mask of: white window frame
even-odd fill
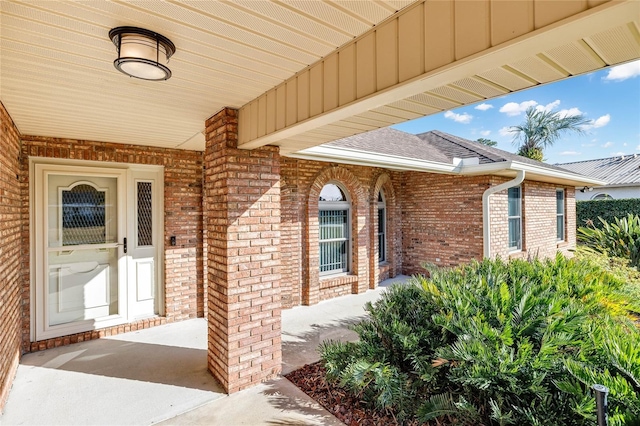
[[[323,201],[319,200],[318,209],[319,207],[318,221],[319,267],[321,277],[348,274],[351,270],[351,236],[352,232],[351,227],[351,203],[349,194],[346,190],[343,185],[335,181],[331,181],[324,184],[323,188],[327,185],[335,185],[340,188],[347,201]],[[344,238],[324,240],[321,239],[321,233],[320,211],[346,211],[346,235]],[[335,269],[322,271],[323,266],[320,262],[322,258],[321,254],[323,243],[335,242],[338,241],[345,241],[346,245],[345,249],[346,253],[345,267],[340,269]]]
[[[556,236],[557,242],[564,242],[566,238],[566,194],[565,189],[556,189]],[[560,236],[558,230],[558,225],[560,222],[562,225],[562,229]],[[561,200],[557,195],[562,194]],[[559,211],[561,206],[561,213]]]
[[[387,236],[386,232],[387,224],[387,219],[386,200],[382,188],[379,192],[379,195],[377,203],[377,209],[378,215],[377,219],[378,227],[377,235],[378,241],[378,260],[379,264],[383,264],[387,262]],[[380,216],[382,213],[382,229],[380,229]]]
[[[507,189],[507,204],[508,226],[508,246],[509,252],[516,252],[522,250],[522,242],[523,238],[522,233],[522,186],[517,186]],[[515,189],[519,190],[518,191],[518,210],[517,215],[510,215],[509,208],[511,196],[511,192]],[[516,245],[514,246],[511,245],[511,223],[517,220],[518,224],[519,238]]]

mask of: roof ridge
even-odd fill
[[[505,157],[493,152],[479,142],[475,142],[461,137],[437,130],[434,130],[430,132],[437,134],[450,142],[451,142],[475,152],[488,158],[495,161],[496,159],[493,157],[498,157],[501,161],[505,161],[509,160]],[[459,142],[464,141],[464,144]]]

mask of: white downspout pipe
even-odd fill
[[[491,258],[490,220],[490,212],[489,199],[490,195],[521,184],[524,180],[525,176],[525,170],[518,170],[516,177],[512,180],[505,182],[494,187],[488,188],[483,194],[482,200],[483,204],[483,252],[484,258]]]

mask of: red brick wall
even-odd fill
[[[4,407],[19,360],[21,340],[21,293],[22,289],[21,258],[22,207],[20,177],[20,135],[12,120],[0,101],[0,284],[0,413]]]
[[[482,207],[482,194],[488,187],[488,176],[467,177],[415,172],[405,172],[402,181],[401,203],[403,274],[424,273],[424,269],[420,266],[423,261],[440,266],[452,266],[467,262],[473,259],[483,259]]]
[[[503,258],[554,257],[559,250],[566,255],[570,255],[569,249],[575,249],[576,243],[575,188],[525,180],[522,185],[522,251],[509,253],[508,248],[508,226],[507,191],[502,191],[491,196],[492,235],[491,234],[492,256],[498,255]],[[565,188],[565,242],[556,242],[556,190]],[[496,183],[500,183],[506,179],[493,178]]]
[[[399,207],[397,201],[396,189],[400,174],[387,172],[382,169],[347,165],[338,165],[322,162],[282,158],[281,180],[282,186],[282,292],[283,308],[303,304],[313,304],[323,300],[343,295],[365,291],[377,282],[380,271],[377,261],[377,237],[373,238],[377,230],[377,202],[378,192],[382,186],[387,198],[388,228],[387,233],[388,251],[394,254],[389,257],[389,266],[382,268],[383,274],[393,276],[400,271],[401,258],[400,254],[401,240],[400,228],[396,225],[399,220]],[[342,183],[347,190],[352,201],[351,213],[352,257],[351,274],[331,277],[319,277],[318,209],[318,194],[326,183],[333,180]]]
[[[22,136],[22,173],[23,227],[22,242],[25,261],[23,268],[25,272],[22,312],[23,321],[22,332],[23,350],[27,352],[147,327],[158,324],[202,316],[204,311],[203,272],[202,203],[202,153],[193,151],[166,149],[110,143],[30,136]],[[30,310],[29,265],[28,166],[28,156],[127,163],[159,165],[164,166],[165,187],[164,192],[164,244],[165,248],[164,301],[165,318],[152,319],[92,332],[84,333],[36,342],[30,342]],[[177,238],[177,246],[171,246],[169,239],[174,234]]]
[[[208,263],[208,368],[230,394],[274,377],[281,369],[280,228],[280,159],[277,147],[268,147],[252,150],[237,150],[237,110],[224,109],[206,122],[205,181],[205,207],[207,211]]]

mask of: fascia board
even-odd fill
[[[459,168],[451,164],[415,159],[399,156],[375,153],[349,148],[341,148],[321,146],[317,146],[293,153],[286,154],[287,157],[319,161],[333,161],[341,163],[374,167],[381,167],[394,170],[409,171],[420,171],[438,173],[457,174]]]
[[[516,172],[523,169],[529,176],[541,177],[552,181],[563,180],[569,185],[580,186],[588,185],[593,186],[607,185],[605,181],[600,180],[577,174],[568,171],[564,172],[534,165],[515,161],[504,161],[495,163],[472,166],[463,166],[460,171],[460,175],[477,175],[511,171]]]
[[[351,148],[341,148],[322,146],[318,146],[285,155],[288,157],[319,161],[334,161],[339,163],[375,167],[381,167],[393,170],[404,171],[417,171],[437,173],[456,174],[469,176],[478,175],[489,175],[494,174],[506,176],[513,176],[518,170],[523,170],[532,178],[543,181],[548,181],[554,183],[562,182],[564,184],[575,186],[605,186],[607,182],[570,172],[564,172],[515,161],[506,161],[476,165],[458,165],[414,159],[405,157],[386,154],[374,153]]]

